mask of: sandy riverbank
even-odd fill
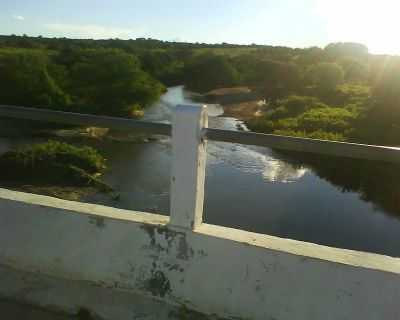
[[[206,103],[215,103],[219,104],[223,106],[224,112],[223,116],[229,117],[233,117],[243,121],[249,120],[262,115],[264,111],[265,107],[265,103],[250,89],[246,87],[233,87],[231,88],[220,88],[209,92],[203,95],[203,98]]]
[[[252,101],[236,103],[228,104],[223,105],[224,112],[223,116],[232,117],[236,118],[243,121],[246,121],[262,115],[266,106],[262,102],[258,101]]]

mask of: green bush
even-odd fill
[[[277,119],[285,117],[290,117],[297,116],[306,111],[310,109],[317,108],[324,108],[329,106],[322,103],[318,98],[309,96],[304,96],[292,95],[285,99],[279,100],[275,107],[270,113],[270,117],[273,119]]]
[[[335,90],[337,85],[339,85],[344,79],[344,72],[341,66],[336,63],[323,62],[318,64],[311,67],[309,71],[309,75],[312,80],[313,85],[317,87],[321,92],[327,92]]]
[[[338,133],[326,132],[321,130],[313,131],[315,132],[310,132],[290,130],[276,130],[273,134],[287,136],[291,136],[305,138],[318,139],[322,140],[341,141],[346,141],[346,139],[342,134]]]
[[[296,118],[283,118],[285,119],[280,119],[273,123],[273,126],[274,130],[296,130],[298,127],[298,119]]]
[[[278,107],[264,117],[248,122],[248,125],[251,130],[259,132],[310,138],[327,140],[344,141],[350,137],[354,137],[354,122],[358,115],[358,105],[349,105],[348,108],[339,108],[329,107],[321,103],[317,100],[312,100],[315,104],[310,106],[311,108],[297,116],[291,117],[286,117],[289,113],[287,110],[287,101],[284,106]],[[307,104],[300,105],[301,107]]]
[[[313,109],[306,112],[299,116],[298,121],[298,127],[306,131],[307,132],[311,132],[319,130],[330,132],[335,132],[339,133],[351,128],[351,121],[353,121],[355,117],[351,112],[345,109],[341,108],[322,108],[318,109]]]
[[[61,185],[80,185],[91,182],[100,173],[105,169],[105,159],[94,149],[90,147],[78,147],[65,143],[54,141],[48,141],[50,142],[37,144],[16,150],[7,152],[0,157],[0,169],[1,167],[0,179],[7,181],[18,181],[40,183],[55,183]]]
[[[278,107],[276,107],[267,113],[268,118],[272,120],[276,120],[290,116],[290,113],[286,106],[282,105]]]
[[[371,89],[369,86],[358,84],[343,84],[338,86],[335,93],[335,97],[336,103],[341,105],[354,104],[360,104],[365,105],[371,96]]]
[[[246,124],[249,129],[256,132],[271,133],[273,130],[273,122],[269,120],[268,120],[264,117],[258,117],[260,118],[255,118],[247,121]]]

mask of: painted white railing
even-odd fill
[[[0,109],[0,117],[34,120],[67,124],[104,127],[124,131],[138,131],[146,133],[172,136],[171,207],[171,225],[192,229],[199,225],[202,221],[206,156],[206,141],[210,140],[268,147],[285,150],[320,154],[358,159],[382,161],[396,163],[400,163],[400,148],[309,139],[239,131],[234,131],[208,128],[208,122],[207,107],[203,105],[179,105],[175,108],[172,124],[140,121],[114,117],[90,115],[34,108],[7,106],[2,105]]]
[[[43,306],[53,306],[72,313],[81,306],[91,309],[106,319],[158,319],[169,318],[167,311],[163,318],[152,304],[146,316],[141,308],[142,298],[150,296],[173,305],[183,305],[188,308],[230,319],[325,320],[348,319],[381,320],[400,320],[400,259],[374,254],[334,248],[202,223],[207,139],[271,147],[280,149],[400,163],[400,150],[395,148],[323,141],[243,132],[237,132],[208,128],[206,106],[178,106],[175,110],[172,125],[106,117],[0,105],[0,117],[4,117],[131,130],[172,136],[171,208],[170,217],[69,201],[0,189],[0,295]],[[123,299],[120,289],[129,296]]]

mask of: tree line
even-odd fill
[[[334,43],[323,48],[313,47],[304,49],[255,45],[245,46],[225,44],[211,45],[196,43],[168,42],[151,39],[121,40],[81,40],[20,36],[0,36],[0,103],[43,107],[80,112],[129,117],[140,116],[142,109],[156,101],[167,86],[183,84],[192,90],[202,93],[218,88],[237,86],[247,86],[268,102],[265,114],[248,123],[254,131],[318,138],[394,145],[399,144],[400,113],[397,109],[400,92],[400,57],[371,55],[366,46],[354,43]]]
[[[158,99],[167,86],[183,84],[193,91],[204,93],[217,88],[237,86],[246,86],[267,102],[264,114],[249,121],[248,125],[252,130],[261,132],[323,139],[392,145],[400,145],[400,56],[371,55],[365,46],[353,43],[334,43],[323,48],[313,47],[304,49],[256,45],[244,46],[225,44],[213,45],[194,43],[167,42],[151,39],[121,40],[75,40],[71,39],[18,36],[0,36],[0,104],[31,106],[69,111],[127,117],[137,117],[142,114],[142,110]],[[387,211],[398,215],[400,211],[398,203],[400,176],[398,167],[364,162],[296,154],[290,156],[291,161],[312,167],[317,174],[345,191],[358,191],[363,199],[371,201]]]

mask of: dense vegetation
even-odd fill
[[[197,92],[205,92],[218,88],[240,85],[250,87],[260,98],[268,100],[268,107],[263,117],[250,121],[249,126],[256,131],[316,138],[395,145],[400,144],[400,113],[397,109],[400,96],[400,57],[370,55],[364,45],[349,43],[333,43],[323,49],[315,47],[303,49],[266,46],[238,46],[226,44],[214,45],[166,42],[150,39],[122,40],[78,40],[20,36],[0,36],[0,103],[7,104],[35,106],[80,112],[130,117],[140,116],[142,110],[158,98],[166,86],[182,84]]]
[[[264,94],[269,102],[267,110],[263,117],[250,121],[249,126],[254,130],[261,132],[324,139],[359,142],[376,144],[399,145],[400,141],[399,129],[400,122],[398,106],[400,95],[400,61],[399,57],[375,56],[367,54],[366,48],[358,47],[348,44],[338,44],[329,46],[320,52],[316,63],[302,65],[299,59],[297,65],[300,69],[300,82],[295,86],[291,83],[286,83],[282,90],[278,91],[271,95]]]
[[[36,144],[23,148],[6,152],[0,158],[0,166],[2,169],[0,175],[1,182],[14,182],[19,181],[23,183],[48,184],[75,186],[85,186],[89,184],[99,185],[98,175],[105,169],[105,159],[95,150],[90,147],[78,147],[65,143],[54,141],[50,141],[46,143]]]
[[[190,89],[203,93],[213,89],[240,85],[249,87],[259,98],[268,101],[263,115],[248,122],[250,129],[261,132],[324,139],[392,145],[400,145],[400,57],[371,55],[364,45],[349,43],[333,43],[322,49],[316,47],[301,49],[267,46],[241,46],[225,44],[215,45],[166,42],[151,39],[121,40],[79,40],[20,36],[0,36],[0,104],[23,105],[79,112],[131,117],[139,116],[143,109],[158,98],[166,86],[184,84]],[[389,166],[295,154],[290,157],[313,168],[316,173],[345,190],[359,191],[364,199],[371,200],[391,212],[400,213],[397,170]],[[22,171],[31,169],[25,159],[37,159],[38,149],[11,153],[3,157],[2,168],[18,166]],[[43,163],[33,162],[44,170],[60,156],[59,152],[53,152],[53,144],[43,147],[49,155]],[[66,175],[72,175],[77,172],[75,165],[64,167]]]
[[[118,49],[83,49],[55,51],[45,49],[3,48],[0,51],[0,103],[4,104],[40,107],[68,111],[128,117],[136,117],[142,109],[157,100],[165,88],[161,83],[142,70],[139,59],[135,56]]]

